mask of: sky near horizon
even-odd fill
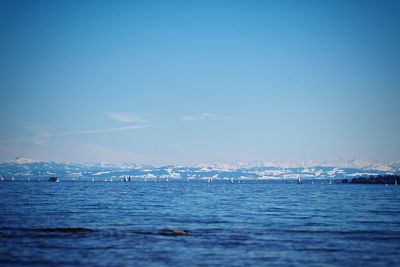
[[[400,1],[16,1],[0,0],[0,95],[1,103],[0,160],[9,160],[21,156],[42,160],[67,161],[133,161],[151,164],[192,164],[217,161],[221,162],[262,160],[291,161],[324,160],[342,157],[392,161],[400,161]]]

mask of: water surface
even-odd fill
[[[154,266],[244,266],[252,265],[279,266],[400,266],[400,186],[352,185],[248,183],[242,184],[193,182],[189,183],[179,182],[62,182],[58,183],[40,182],[9,182],[0,182],[0,265],[5,266],[119,266],[123,265]]]

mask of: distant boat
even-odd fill
[[[298,176],[297,183],[298,184],[302,184],[302,182],[300,176]]]
[[[123,178],[123,182],[128,182],[132,181],[132,180],[131,176],[124,176]]]
[[[230,180],[231,183],[234,183],[234,181],[232,177]]]
[[[60,179],[57,177],[51,177],[47,180],[50,182],[60,182]]]
[[[329,184],[331,185],[332,184],[332,180],[330,178]]]
[[[3,181],[4,181],[4,176],[2,174],[0,180]]]

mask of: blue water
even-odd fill
[[[225,183],[133,182],[129,183],[115,182],[0,182],[0,266],[215,266],[400,266],[400,186],[360,185],[279,184],[258,183],[235,184]]]

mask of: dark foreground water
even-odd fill
[[[63,182],[59,183],[39,182],[0,182],[0,266],[7,266],[231,266],[400,266],[400,186],[358,185],[260,184],[135,182],[128,183],[116,182]]]

